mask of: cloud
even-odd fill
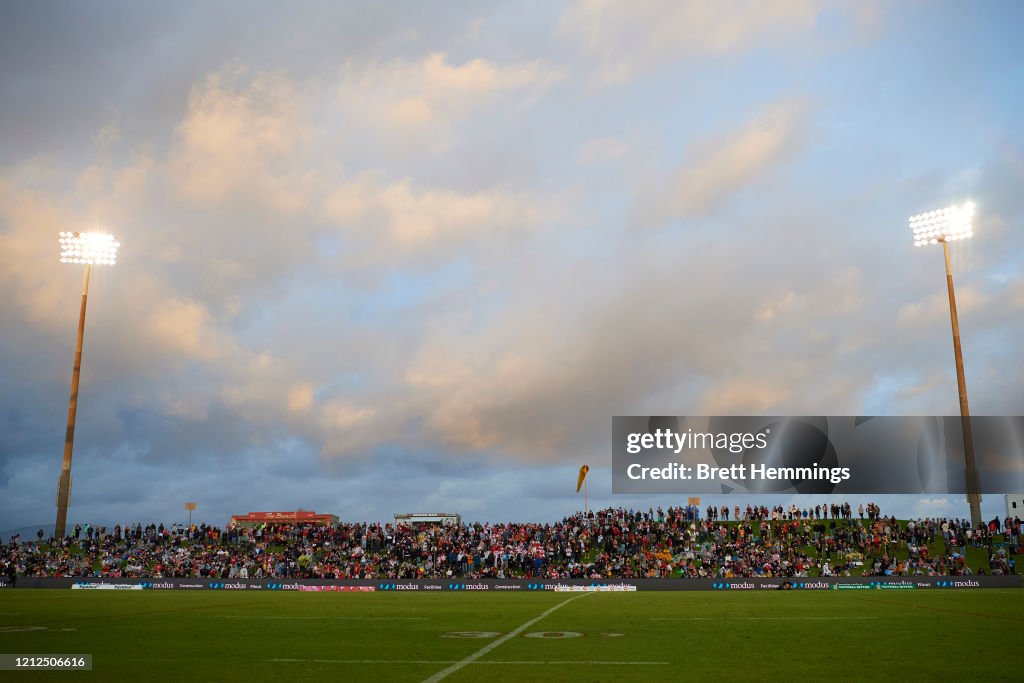
[[[778,407],[784,405],[793,394],[787,383],[779,383],[775,377],[757,379],[748,374],[718,383],[703,396],[698,412],[702,415],[760,415],[776,412]]]
[[[587,142],[581,149],[579,155],[579,163],[584,166],[590,166],[600,164],[606,164],[620,159],[628,153],[628,146],[623,140],[616,138],[595,138]]]
[[[56,234],[77,212],[110,217],[124,246],[111,291],[101,289],[91,312],[88,372],[103,376],[110,415],[135,415],[140,421],[183,420],[194,433],[210,435],[216,421],[260,425],[243,438],[244,428],[224,425],[224,444],[265,438],[283,428],[326,457],[366,456],[386,433],[413,448],[421,442],[398,428],[417,416],[418,400],[395,400],[400,379],[387,376],[381,354],[409,355],[416,339],[377,329],[338,344],[381,374],[379,387],[365,395],[347,395],[332,384],[332,370],[314,384],[304,378],[323,375],[322,358],[281,348],[282,341],[249,334],[247,328],[270,305],[302,330],[310,320],[282,303],[288,289],[284,283],[298,273],[312,283],[337,276],[337,271],[319,262],[321,241],[341,237],[346,267],[383,274],[412,264],[424,254],[441,263],[464,253],[482,256],[528,238],[539,227],[561,216],[554,201],[501,187],[464,191],[407,177],[391,181],[382,173],[349,174],[333,157],[335,133],[327,127],[337,101],[324,95],[335,90],[315,82],[293,82],[280,72],[253,73],[237,68],[213,71],[193,88],[165,156],[131,146],[125,162],[120,136],[107,129],[103,157],[76,171],[73,163],[54,171],[41,163],[0,180],[3,255],[18,317],[46,322],[55,329],[67,329],[75,291],[54,259]],[[439,54],[418,62],[398,62],[394,83],[414,90],[432,102],[468,117],[475,105],[518,90],[538,92],[562,76],[540,62],[501,67],[480,58],[452,66]],[[107,421],[105,438],[119,439],[116,418]],[[178,191],[177,197],[160,191],[168,185]]]
[[[1024,309],[1024,282],[1020,281],[1016,281],[1011,286],[1009,302],[1012,309]]]
[[[454,66],[439,52],[417,61],[397,61],[384,64],[348,61],[332,81],[293,82],[280,72],[250,74],[241,68],[212,73],[190,92],[187,112],[178,127],[175,143],[163,168],[182,196],[217,221],[222,209],[234,210],[232,221],[211,231],[206,220],[187,226],[176,248],[161,246],[161,259],[179,263],[186,252],[213,252],[219,281],[229,283],[248,279],[267,268],[287,267],[287,258],[306,256],[316,240],[340,234],[358,250],[366,267],[406,261],[410,254],[484,240],[503,233],[532,230],[543,216],[549,220],[557,215],[551,202],[496,186],[468,192],[394,175],[393,167],[351,172],[338,159],[346,156],[377,166],[381,158],[404,158],[418,148],[430,157],[453,125],[510,95],[522,107],[564,76],[564,71],[540,61],[501,65],[479,58]],[[279,265],[252,253],[259,232],[278,247]],[[425,144],[401,142],[406,132]],[[226,246],[237,246],[230,257],[223,255]],[[392,149],[400,141],[401,153]]]
[[[927,396],[942,387],[944,387],[948,380],[945,372],[936,372],[930,374],[925,380],[919,383],[900,387],[897,393],[900,399],[906,400],[918,397]]]
[[[288,391],[287,401],[288,409],[294,412],[306,412],[313,406],[314,400],[314,390],[312,384],[308,383],[303,383],[294,386]]]
[[[705,216],[748,186],[771,172],[781,164],[792,159],[805,145],[811,129],[808,104],[801,100],[788,100],[769,105],[739,128],[695,139],[690,143],[684,162],[673,170],[664,184],[642,189],[637,208],[640,215],[656,224],[666,219]]]
[[[339,109],[339,119],[352,127],[378,132],[382,136],[396,136],[401,146],[440,151],[448,146],[454,125],[465,120],[474,111],[507,97],[511,107],[528,107],[549,88],[567,76],[565,68],[540,60],[502,64],[478,57],[461,64],[451,64],[444,53],[435,52],[417,61],[399,60],[388,62],[348,62],[342,70],[331,106]],[[393,143],[389,148],[393,153],[399,151]]]
[[[383,248],[401,253],[448,246],[465,241],[481,241],[498,238],[504,233],[532,230],[544,216],[542,203],[535,198],[498,189],[467,193],[434,187],[416,188],[410,178],[384,185],[372,174],[363,174],[331,189],[324,198],[324,213],[329,220],[362,241],[381,242]]]
[[[760,295],[763,301],[754,316],[757,321],[781,327],[798,322],[801,318],[810,317],[825,319],[856,315],[862,312],[865,301],[863,295],[865,280],[861,271],[853,267],[844,267],[829,273],[812,287],[799,291],[789,287],[780,293],[768,291]]]
[[[844,300],[860,273],[846,269],[834,273],[828,263],[813,264],[783,298],[794,303],[769,321],[756,318],[766,295],[758,291],[762,254],[737,251],[726,246],[676,253],[651,251],[644,239],[618,248],[613,259],[588,261],[570,274],[556,275],[555,265],[543,259],[532,264],[534,276],[518,285],[498,316],[484,320],[456,313],[432,320],[422,331],[417,351],[406,366],[407,393],[416,399],[414,410],[423,411],[429,436],[448,448],[471,451],[489,449],[528,461],[577,459],[604,446],[608,419],[615,414],[708,414],[785,413],[810,400],[826,404],[839,415],[852,411],[863,387],[871,382],[871,375],[848,376],[837,359],[855,351],[864,338],[844,331],[846,317],[859,313],[860,302]],[[751,280],[733,278],[736,272],[748,273]]]
[[[949,320],[950,312],[948,294],[944,291],[940,291],[927,297],[925,301],[909,303],[901,307],[898,312],[898,319],[901,324],[913,326],[930,325],[945,320]],[[957,287],[955,291],[958,317],[966,313],[969,314],[987,307],[991,299],[981,288],[977,282]]]
[[[246,75],[236,71],[212,73],[190,93],[187,113],[177,129],[178,143],[170,157],[170,172],[174,183],[187,198],[209,202],[244,197],[285,213],[293,213],[303,208],[307,201],[300,158],[305,145],[310,143],[312,135],[307,99],[311,97],[280,74],[259,74],[242,82]]]
[[[643,73],[673,61],[692,57],[729,55],[748,51],[765,44],[774,45],[785,44],[796,36],[811,32],[824,3],[815,0],[691,0],[687,2],[668,0],[640,0],[626,4],[608,0],[576,0],[564,11],[559,24],[559,33],[575,44],[581,53],[595,64],[594,81],[604,85],[624,83]]]
[[[0,178],[0,256],[0,282],[9,294],[0,306],[14,308],[38,325],[52,326],[61,318],[63,302],[67,299],[64,286],[54,275],[59,272],[57,234],[72,224],[71,216],[42,193],[29,191]]]
[[[145,318],[143,324],[147,345],[151,349],[162,350],[179,357],[191,358],[207,361],[222,360],[236,348],[232,340],[220,331],[211,328],[211,316],[209,311],[202,303],[192,300],[173,297],[153,302],[152,310]]]

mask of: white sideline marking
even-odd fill
[[[488,661],[476,661],[472,664],[483,665],[575,665],[579,664],[586,665],[596,665],[600,666],[609,665],[670,665],[669,661],[608,661],[594,660],[572,661],[546,661],[526,660],[504,661]]]
[[[517,636],[528,628],[568,603],[593,593],[581,593],[552,607],[533,619],[518,627],[504,636],[486,645],[481,649],[437,673],[424,681],[424,683],[437,683],[453,673],[474,662],[503,643]]]
[[[631,666],[636,665],[669,665],[669,661],[629,661],[615,660],[611,661],[595,660],[551,661],[525,660],[501,661],[488,660],[469,662],[478,665],[594,665],[598,666],[615,665]],[[367,659],[363,660],[355,659],[315,659],[275,658],[266,661],[284,663],[325,663],[382,665],[387,664],[456,664],[456,660],[379,660]]]
[[[876,616],[846,616],[824,617],[774,617],[770,616],[764,617],[704,617],[688,616],[686,617],[675,617],[651,618],[651,620],[660,621],[693,620],[709,620],[713,621],[728,620],[795,620],[799,621],[810,620],[869,620],[880,618]]]
[[[428,620],[428,617],[375,617],[353,616],[273,616],[251,615],[221,615],[222,618],[241,619],[274,619],[297,620]]]
[[[48,627],[42,626],[4,626],[0,628],[0,633],[15,633],[19,632],[42,631],[48,630]]]

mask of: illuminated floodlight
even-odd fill
[[[112,235],[101,233],[60,232],[58,237],[61,246],[60,263],[66,263],[92,265],[114,265],[116,261],[117,251],[120,245]]]
[[[980,505],[982,499],[975,459],[958,318],[957,314],[949,245],[951,241],[968,238],[973,234],[972,223],[976,207],[971,201],[958,206],[952,206],[909,217],[909,224],[913,232],[915,246],[941,243],[943,248],[952,333],[964,448],[966,493],[969,506],[972,527],[977,528],[983,524]]]
[[[116,263],[117,251],[120,245],[111,234],[87,232],[59,232],[59,242],[61,246],[60,263],[84,264],[82,294],[77,333],[65,442],[57,493],[57,515],[54,532],[55,538],[63,538],[66,529],[67,511],[70,501],[71,483],[71,469],[79,390],[80,373],[90,274],[93,265],[112,265]]]
[[[975,206],[971,201],[958,206],[952,206],[916,215],[909,218],[909,226],[913,232],[914,246],[921,246],[970,238],[973,234],[972,223],[975,211]]]

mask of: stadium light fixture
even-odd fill
[[[65,535],[67,512],[71,489],[71,467],[79,388],[79,383],[89,282],[92,265],[115,265],[117,252],[120,245],[113,236],[102,233],[61,232],[58,237],[61,248],[60,259],[61,263],[81,264],[85,266],[70,395],[65,443],[57,496],[57,514],[54,536],[60,538]]]
[[[909,225],[913,232],[915,246],[921,246],[943,242],[969,238],[973,235],[972,224],[975,208],[973,202],[968,202],[962,205],[949,207],[916,215],[909,218]]]
[[[943,247],[958,388],[965,459],[965,480],[972,527],[977,528],[982,521],[980,507],[981,495],[974,453],[958,319],[950,262],[949,245],[951,241],[969,238],[973,235],[973,220],[976,206],[971,201],[958,206],[952,206],[909,217],[909,225],[913,233],[915,247],[941,243]]]

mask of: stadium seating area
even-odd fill
[[[684,507],[643,511],[608,509],[576,514],[553,524],[506,523],[411,527],[347,522],[328,527],[296,525],[167,527],[163,525],[76,526],[68,537],[26,540],[16,537],[0,549],[0,571],[3,575],[60,576],[268,578],[584,578],[810,576],[847,575],[944,575],[1016,573],[1014,555],[1021,551],[1021,520],[994,520],[973,530],[964,520],[928,519],[901,521],[881,515],[877,505],[859,506],[855,513],[848,504],[807,509],[758,507],[707,509]]]

